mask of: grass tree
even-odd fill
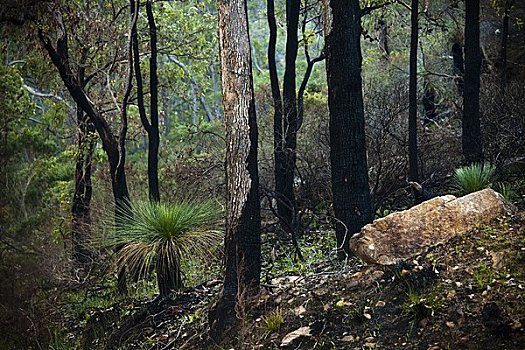
[[[182,286],[181,275],[181,261],[207,257],[213,246],[218,244],[222,237],[222,233],[212,229],[221,215],[221,208],[213,201],[199,202],[193,202],[185,200],[173,204],[144,201],[136,201],[117,212],[117,224],[111,239],[111,244],[123,246],[118,252],[116,265],[119,272],[126,270],[136,280],[147,279],[155,270],[159,291],[161,297],[167,297],[171,291],[178,290]]]
[[[474,163],[463,167],[457,168],[454,173],[454,186],[460,193],[464,195],[490,187],[495,177],[495,167],[489,164]]]

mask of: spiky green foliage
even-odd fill
[[[515,199],[516,195],[514,188],[510,183],[501,182],[496,184],[495,189],[498,192],[509,202],[511,202]]]
[[[489,164],[482,164],[476,163],[456,169],[454,174],[455,188],[463,195],[481,190],[490,187],[493,181],[495,174],[495,167]]]
[[[162,296],[167,296],[171,290],[177,290],[181,285],[181,260],[206,257],[214,246],[218,244],[222,236],[220,231],[211,229],[221,215],[221,208],[214,201],[200,202],[193,202],[185,200],[174,204],[145,201],[137,201],[132,204],[124,205],[117,211],[115,230],[110,240],[111,245],[119,247],[116,265],[119,271],[126,269],[131,276],[137,280],[148,278],[154,269],[156,273],[159,290]]]

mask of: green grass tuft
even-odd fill
[[[455,170],[454,176],[455,184],[454,188],[464,195],[487,188],[491,186],[495,176],[495,167],[489,164],[474,164],[462,167]]]

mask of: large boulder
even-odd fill
[[[378,219],[367,225],[350,239],[350,248],[352,252],[366,262],[386,265],[390,265],[425,252],[431,247],[445,242],[457,235],[467,232],[479,224],[488,222],[512,210],[501,195],[491,189],[486,189],[458,198],[452,195],[437,197],[404,211],[393,213],[383,218]]]

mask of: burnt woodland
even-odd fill
[[[0,349],[159,349],[523,349],[525,334],[525,2],[513,0],[66,0],[0,0],[0,325]]]

